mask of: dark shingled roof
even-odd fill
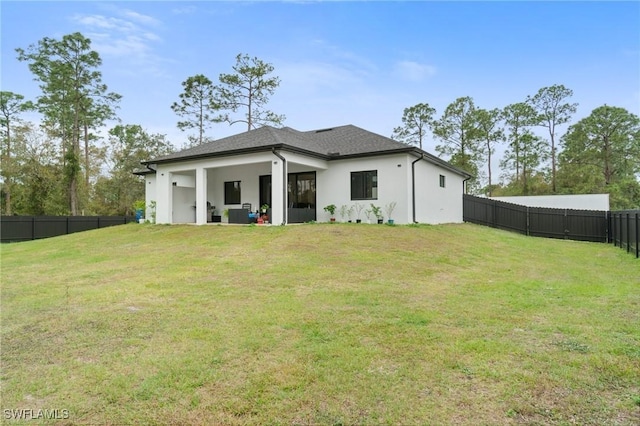
[[[249,131],[210,142],[161,157],[141,162],[145,164],[153,164],[212,157],[264,151],[274,149],[286,149],[321,158],[326,160],[404,152],[415,152],[418,156],[423,155],[427,161],[438,164],[459,174],[470,176],[465,172],[460,170],[440,159],[419,149],[352,125],[347,125],[332,128],[301,132],[288,127],[280,128],[265,126]]]

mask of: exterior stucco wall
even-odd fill
[[[420,223],[436,224],[445,223],[461,223],[463,220],[463,177],[448,170],[423,160],[419,160],[415,165],[416,197],[416,221]],[[445,188],[440,187],[440,175],[445,176]]]
[[[152,202],[156,201],[156,174],[146,174],[145,177],[145,218],[151,222],[153,211],[150,206]]]
[[[173,216],[173,223],[195,223],[195,202],[196,198],[195,187],[187,187],[175,186],[172,188]]]
[[[388,218],[384,210],[384,206],[393,201],[397,202],[397,206],[393,213],[392,217],[396,223],[401,224],[408,223],[409,213],[409,194],[408,181],[410,170],[408,170],[408,156],[404,154],[389,156],[378,156],[362,158],[329,161],[329,170],[317,171],[317,213],[318,221],[327,221],[331,218],[328,213],[324,211],[324,207],[330,204],[334,204],[340,209],[341,205],[353,206],[356,202],[364,205],[366,209],[370,209],[370,203],[382,207],[386,222]],[[378,197],[374,200],[351,200],[351,172],[365,171],[377,170],[378,190]],[[366,217],[363,209],[361,219],[366,222]],[[341,220],[337,211],[336,213],[337,221]],[[352,220],[357,220],[354,214]]]
[[[272,223],[281,223],[283,216],[282,172],[288,173],[316,171],[316,212],[318,221],[328,221],[330,216],[323,208],[329,204],[352,206],[358,203],[369,209],[372,203],[382,208],[385,222],[388,218],[383,206],[395,201],[397,205],[392,216],[397,224],[413,223],[412,176],[411,164],[417,157],[405,154],[325,161],[292,153],[282,152],[287,161],[284,168],[281,160],[271,153],[250,154],[176,163],[157,166],[157,174],[146,176],[146,198],[148,206],[152,200],[156,201],[156,223],[192,223],[196,221],[196,212],[193,207],[196,202],[196,170],[205,169],[206,192],[198,193],[199,198],[214,205],[218,216],[227,208],[239,208],[241,205],[224,205],[224,182],[241,181],[241,203],[251,203],[253,211],[259,208],[259,176],[272,174]],[[462,207],[463,177],[424,160],[418,160],[415,165],[416,191],[416,222],[429,224],[462,222]],[[378,197],[374,200],[351,200],[351,172],[377,170],[378,184]],[[446,176],[445,188],[439,187],[440,175]],[[361,220],[367,221],[363,210]]]
[[[271,164],[265,162],[255,164],[209,169],[207,177],[207,199],[220,215],[226,209],[241,208],[242,203],[251,203],[253,211],[258,208],[259,198],[259,176],[271,174]],[[241,192],[241,204],[224,205],[224,182],[240,181]]]

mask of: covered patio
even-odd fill
[[[262,206],[268,205],[268,221],[273,224],[302,223],[317,219],[316,188],[316,174],[327,169],[326,161],[298,155],[289,152],[283,153],[274,150],[269,153],[247,154],[233,157],[213,158],[173,165],[169,168],[161,168],[156,175],[157,218],[159,223],[188,223],[203,224],[220,221],[230,223],[251,223],[255,218],[248,215],[261,212]]]

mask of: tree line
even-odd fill
[[[162,134],[150,133],[138,124],[123,124],[117,114],[122,96],[109,90],[102,80],[100,55],[91,48],[91,40],[76,32],[57,39],[46,37],[25,48],[16,48],[17,60],[26,63],[40,89],[40,93],[34,101],[26,100],[23,95],[9,91],[0,91],[0,153],[2,160],[0,199],[0,210],[3,215],[19,214],[32,215],[131,215],[137,204],[145,199],[144,179],[132,173],[140,167],[140,161],[165,155],[175,151],[175,146]],[[214,140],[204,133],[213,123],[246,124],[248,130],[266,123],[280,125],[286,118],[266,109],[266,104],[280,82],[279,78],[270,76],[274,69],[272,65],[244,54],[238,54],[232,73],[220,74],[217,86],[201,73],[182,82],[183,92],[170,107],[181,119],[176,126],[183,131],[194,129],[198,132],[187,136],[192,146]],[[25,120],[24,115],[31,111],[37,112],[43,118],[36,124]]]
[[[132,173],[142,160],[169,154],[177,149],[164,135],[151,133],[138,124],[123,124],[117,114],[122,96],[109,90],[102,80],[100,55],[91,49],[91,41],[79,32],[56,39],[46,37],[24,49],[16,48],[17,60],[26,63],[40,89],[40,95],[32,101],[10,91],[0,91],[0,154],[2,161],[0,197],[1,214],[61,215],[72,214],[128,215],[133,213],[137,201],[144,200],[144,179]],[[557,135],[557,128],[570,122],[578,104],[569,101],[574,92],[560,84],[540,89],[536,94],[504,108],[485,109],[477,107],[471,97],[460,97],[447,106],[439,118],[435,109],[424,102],[404,109],[400,126],[393,130],[392,138],[421,148],[430,134],[439,142],[435,150],[450,162],[476,176],[469,183],[469,192],[491,196],[584,193],[609,193],[613,209],[639,208],[640,204],[640,126],[638,117],[622,108],[604,105],[593,110],[589,116],[569,126],[564,136]],[[220,73],[216,83],[201,73],[182,81],[182,92],[170,107],[179,118],[176,126],[186,133],[191,146],[213,141],[208,132],[215,124],[246,125],[247,131],[266,124],[277,126],[283,125],[285,117],[266,108],[280,81],[271,64],[245,54],[237,54],[231,73]],[[504,152],[498,164],[502,173],[496,180],[493,159],[497,151]],[[37,124],[23,120],[28,111],[36,111],[42,118]]]
[[[503,108],[485,109],[476,106],[471,97],[460,97],[447,106],[440,117],[436,117],[436,110],[427,103],[421,103],[404,109],[401,120],[402,125],[395,128],[391,138],[423,148],[423,144],[430,132],[437,142],[436,151],[449,159],[451,163],[475,176],[468,183],[468,192],[490,196],[609,193],[611,209],[631,209],[640,207],[640,119],[623,108],[604,105],[593,110],[590,115],[569,126],[563,135],[557,135],[557,127],[569,123],[578,105],[569,101],[574,92],[561,84],[542,88],[534,95]],[[502,173],[501,179],[495,180],[493,158],[500,147],[503,152],[499,165]]]

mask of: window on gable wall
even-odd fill
[[[375,200],[378,198],[377,177],[377,170],[370,171],[351,172],[351,200]]]
[[[439,186],[443,188],[445,188],[446,184],[446,177],[443,175],[439,175]]]
[[[229,182],[224,182],[224,191],[225,205],[241,204],[241,188],[240,181],[231,181]]]

